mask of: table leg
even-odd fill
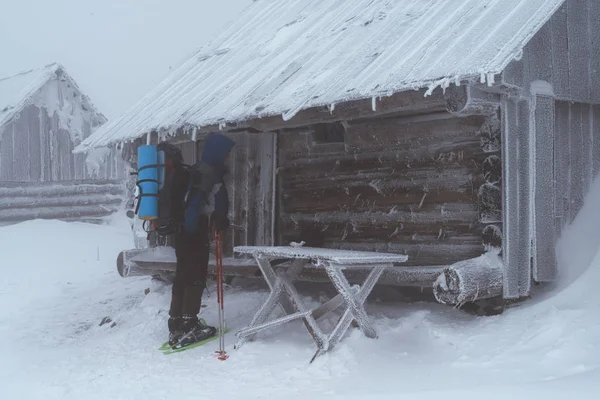
[[[255,315],[247,328],[237,333],[239,339],[234,347],[236,349],[242,346],[245,342],[253,340],[256,334],[255,329],[251,329],[265,324],[265,323],[277,305],[280,305],[284,313],[289,316],[296,314],[299,310],[295,304],[287,297],[283,295],[284,290],[288,293],[282,282],[296,279],[305,263],[305,260],[295,260],[286,272],[280,277],[277,276],[268,258],[256,257],[256,260],[267,283],[271,292],[263,305]],[[307,328],[310,331],[309,325]]]
[[[252,328],[265,323],[266,320],[280,302],[283,291],[283,285],[275,283],[273,288],[267,299],[255,315],[247,328]],[[245,342],[253,339],[256,333],[247,334],[244,330],[237,333],[238,339],[233,349],[239,349]]]
[[[328,347],[328,340],[326,336],[322,331],[314,318],[308,310],[304,306],[301,301],[299,294],[290,282],[282,281],[282,283],[289,298],[294,307],[298,312],[307,314],[303,318],[304,325],[320,350]]]
[[[363,304],[384,271],[386,267],[382,266],[373,267],[358,293],[354,295],[346,278],[343,273],[342,267],[337,266],[325,265],[326,270],[338,292],[344,297],[347,307],[344,313],[330,334],[328,351],[332,349],[341,339],[351,324],[355,319],[367,337],[376,338],[377,334],[365,312]]]

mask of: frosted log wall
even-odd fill
[[[485,227],[501,221],[501,211],[495,201],[479,205],[479,198],[493,197],[494,188],[479,196],[480,191],[485,186],[484,165],[499,148],[485,149],[481,143],[490,144],[490,125],[500,135],[500,124],[497,117],[474,116],[458,118],[444,112],[402,117],[375,118],[344,122],[345,138],[322,138],[322,128],[315,126],[281,131],[279,135],[279,205],[278,218],[279,242],[284,245],[297,238],[302,229],[321,229],[327,247],[409,254],[408,266],[438,266],[476,257],[484,253],[483,232]]]
[[[121,209],[121,205],[124,199],[125,185],[119,181],[95,180],[78,180],[74,181],[55,183],[30,183],[0,182],[0,224],[4,225],[34,219],[52,219],[86,221],[94,221],[99,220]]]

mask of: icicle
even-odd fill
[[[425,92],[424,97],[428,97],[428,96],[432,95],[433,92],[437,86],[438,85],[434,82],[431,82],[428,87],[428,90]]]
[[[225,121],[221,121],[220,123],[219,121],[219,130],[222,130],[226,128],[226,123]]]
[[[146,140],[146,144],[149,145],[151,144],[151,132],[148,132],[147,135]]]
[[[480,83],[482,84],[486,83],[486,74],[483,72],[481,72],[480,75]]]
[[[373,96],[372,99],[372,111],[375,112],[376,110],[376,96]]]
[[[332,115],[335,109],[335,103],[331,103],[333,104],[330,104],[328,108],[329,108],[330,115],[331,113]]]
[[[495,82],[495,74],[493,73],[488,73],[487,76],[487,83],[489,87],[493,86],[493,85]]]
[[[441,84],[442,89],[444,94],[445,94],[446,89],[450,86],[450,80],[451,79],[447,78],[446,79],[445,78]]]
[[[454,79],[455,80],[455,84],[457,87],[460,86],[461,83],[459,75],[456,75]]]
[[[198,131],[197,127],[194,127],[192,134],[192,141],[195,142],[197,141],[197,131]]]

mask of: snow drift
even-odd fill
[[[501,316],[479,318],[433,302],[416,304],[372,302],[366,307],[379,333],[379,339],[371,341],[355,330],[349,334],[336,350],[307,365],[315,347],[300,322],[282,326],[260,336],[237,351],[233,351],[234,333],[246,324],[267,295],[267,291],[228,287],[225,294],[226,319],[231,332],[225,339],[231,358],[225,362],[215,361],[211,345],[174,356],[164,356],[155,349],[165,340],[170,287],[153,283],[147,278],[120,279],[113,264],[118,251],[132,246],[133,239],[127,222],[104,226],[48,221],[32,221],[0,229],[0,377],[5,398],[36,399],[163,399],[170,396],[180,399],[286,398],[337,399],[370,398],[467,399],[542,398],[552,400],[576,395],[578,399],[596,399],[600,388],[600,298],[594,294],[600,277],[600,211],[595,209],[600,195],[600,181],[595,181],[583,209],[559,242],[561,281],[555,290],[509,309]],[[212,283],[201,315],[210,322],[216,321],[217,307]],[[98,326],[102,318],[108,316],[116,323]],[[317,293],[304,297],[310,302]]]

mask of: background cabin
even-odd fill
[[[121,208],[125,188],[123,183],[127,173],[126,163],[120,156],[118,146],[102,146],[87,154],[74,154],[73,149],[107,121],[60,64],[51,64],[41,68],[23,72],[8,78],[0,79],[0,225],[12,224],[37,218],[99,222]]]
[[[75,82],[59,64],[51,64],[44,67],[24,72],[0,80],[0,182],[49,182],[91,179],[123,179],[125,175],[125,165],[115,148],[103,148],[95,150],[90,156],[72,153],[73,149],[108,120],[95,108],[88,97],[83,94]]]
[[[533,282],[554,282],[558,273],[554,247],[562,229],[576,216],[592,180],[597,176],[600,154],[600,89],[600,45],[594,33],[600,20],[600,4],[590,0],[509,0],[490,4],[466,0],[454,2],[310,1],[298,9],[295,2],[264,0],[256,2],[225,32],[180,67],[134,108],[84,141],[78,151],[124,141],[124,157],[133,165],[138,144],[167,140],[180,144],[189,163],[196,161],[203,135],[219,129],[236,140],[228,186],[233,200],[232,221],[243,229],[231,229],[227,250],[238,245],[284,245],[299,238],[301,232],[312,232],[326,247],[381,251],[409,254],[408,264],[386,274],[388,284],[431,286],[444,267],[496,250],[502,258],[500,294],[505,300],[529,296]],[[251,21],[264,21],[259,30]]]

